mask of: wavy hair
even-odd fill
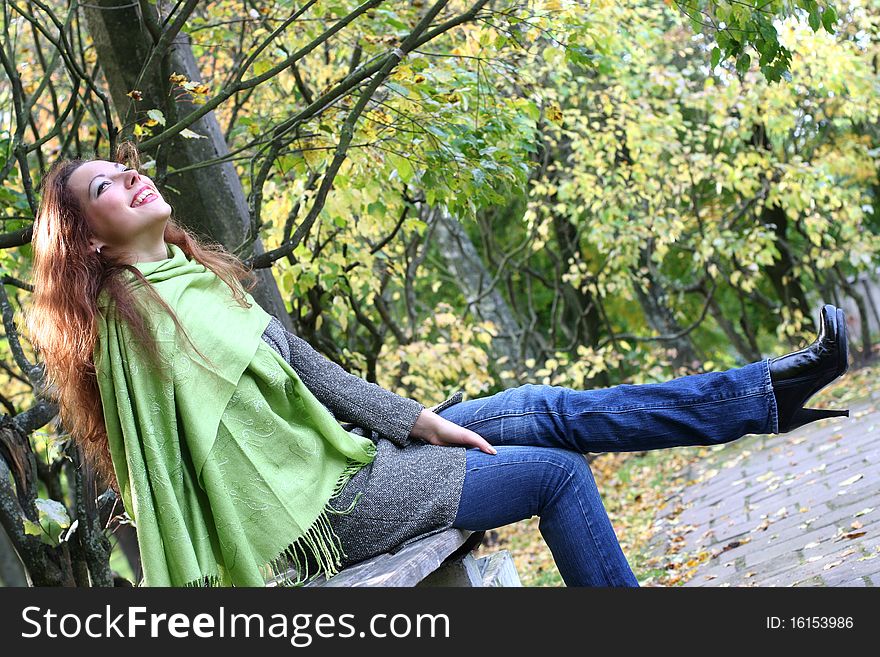
[[[71,174],[84,163],[98,158],[72,158],[55,161],[40,182],[41,199],[33,229],[32,303],[24,313],[29,337],[44,365],[44,395],[58,405],[58,420],[80,448],[102,483],[120,494],[110,452],[94,361],[94,354],[98,337],[98,297],[105,289],[114,312],[129,325],[133,334],[154,364],[159,362],[158,348],[141,311],[142,306],[122,274],[128,270],[142,281],[144,289],[167,311],[182,334],[186,335],[174,312],[155,291],[138,269],[106,253],[97,254],[88,244],[91,233],[88,221],[68,184]],[[257,275],[220,244],[203,242],[193,233],[176,222],[172,216],[168,219],[164,232],[164,242],[176,245],[188,256],[212,271],[229,286],[236,301],[245,308],[251,307],[243,295],[256,287]],[[114,154],[114,161],[141,170],[140,154],[132,142],[122,141]]]

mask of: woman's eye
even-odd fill
[[[96,196],[100,195],[100,194],[103,189],[104,185],[109,184],[110,184],[109,181],[105,181],[101,183],[100,183],[96,191]],[[124,172],[130,170],[134,170],[130,167],[126,167],[123,171]]]

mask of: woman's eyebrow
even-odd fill
[[[100,173],[98,174],[92,178],[89,184],[89,190],[91,190],[91,186],[95,179],[102,176],[107,177],[106,174]],[[123,166],[123,165],[119,163],[115,163],[114,166],[118,167]]]

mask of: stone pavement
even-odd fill
[[[880,412],[877,408],[880,392],[847,405],[837,402],[833,408],[850,407],[850,417],[823,419],[782,435],[749,435],[731,443],[712,448],[708,457],[691,464],[683,474],[687,481],[696,480],[671,498],[655,519],[652,554],[664,555],[658,564],[678,563],[683,586],[880,586]]]

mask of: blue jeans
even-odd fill
[[[734,441],[748,434],[778,433],[778,414],[767,358],[738,368],[679,377],[665,382],[638,385],[622,384],[605,389],[577,390],[560,386],[525,384],[493,395],[461,402],[442,410],[439,415],[482,436],[499,451],[493,456],[473,447],[466,450],[466,474],[454,527],[478,531],[490,529],[540,515],[539,529],[567,586],[639,586],[617,539],[584,454],[588,452],[619,451],[642,451],[680,446],[713,445]]]

